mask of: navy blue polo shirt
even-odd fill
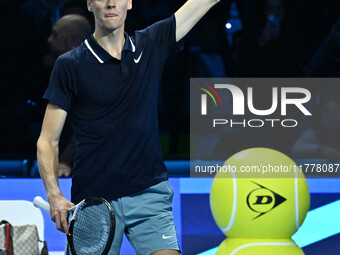
[[[72,202],[76,203],[87,197],[94,196],[104,197],[109,200],[132,194],[163,181],[167,179],[167,172],[164,164],[159,142],[158,131],[157,104],[159,92],[159,87],[164,63],[167,57],[179,49],[180,45],[176,43],[175,34],[176,24],[174,16],[156,23],[140,31],[136,31],[132,37],[125,34],[125,43],[120,60],[115,59],[102,48],[92,36],[78,47],[64,54],[57,59],[51,77],[49,85],[44,98],[66,111],[70,117],[76,142],[76,157],[72,175]]]

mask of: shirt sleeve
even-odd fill
[[[156,45],[160,46],[165,52],[167,56],[174,54],[183,49],[183,41],[176,42],[176,24],[175,15],[172,15],[172,16],[166,19],[160,21],[146,28],[146,31],[150,39],[154,41]]]
[[[49,85],[43,97],[45,99],[49,100],[49,102],[54,104],[58,106],[62,109],[69,113],[71,108],[71,101],[74,96],[75,88],[75,77],[73,69],[74,69],[66,58],[62,56],[58,58],[53,69],[50,79]]]

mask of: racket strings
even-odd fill
[[[78,254],[82,254],[95,255],[102,254],[106,246],[108,238],[109,238],[111,221],[110,213],[106,205],[102,203],[97,204],[88,204],[81,209],[76,217],[76,222],[75,220],[72,236],[73,234],[73,245]]]

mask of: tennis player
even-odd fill
[[[124,32],[124,25],[128,12],[132,7],[132,0],[87,0],[87,9],[95,15],[95,32],[78,47],[60,56],[55,63],[48,88],[44,96],[49,102],[46,110],[41,133],[37,145],[37,154],[40,173],[44,182],[48,200],[51,206],[51,217],[59,230],[68,233],[66,213],[70,207],[87,197],[102,197],[110,201],[115,211],[117,223],[115,237],[109,254],[119,254],[124,232],[138,254],[172,255],[180,253],[172,212],[172,203],[173,191],[168,182],[167,172],[163,161],[158,137],[157,104],[161,76],[164,63],[167,57],[181,49],[180,41],[209,9],[220,0],[189,0],[172,16],[135,33],[131,36]],[[58,142],[66,117],[69,113],[76,141],[76,157],[72,172],[71,202],[64,197],[59,187],[57,174],[58,158]]]

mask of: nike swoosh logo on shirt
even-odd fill
[[[143,52],[143,50],[137,59],[134,59],[134,61],[136,64],[139,63],[140,60],[142,56]]]

